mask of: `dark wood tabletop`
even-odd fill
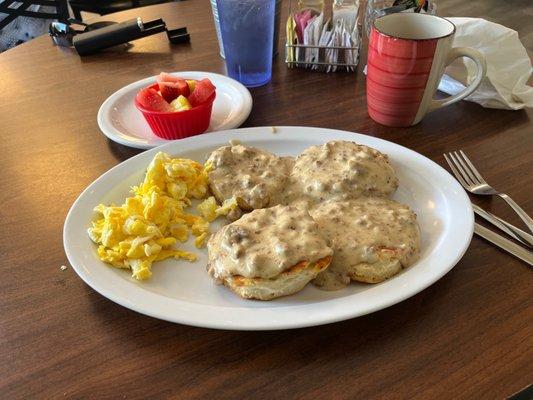
[[[533,382],[533,272],[524,264],[475,236],[461,261],[446,276],[422,292],[394,306],[363,317],[323,326],[287,331],[255,332],[223,331],[190,327],[162,321],[133,312],[103,297],[81,281],[69,265],[63,249],[62,228],[69,207],[87,185],[111,167],[139,152],[107,140],[100,132],[95,118],[100,105],[110,94],[125,85],[161,71],[200,70],[224,73],[225,69],[218,48],[208,0],[193,0],[128,11],[103,18],[118,21],[141,15],[145,20],[162,17],[171,28],[186,25],[191,35],[191,44],[172,46],[162,34],[136,41],[128,51],[112,50],[81,59],[73,50],[54,46],[47,35],[0,54],[0,226],[0,399],[153,399],[218,398],[279,399],[283,398],[366,399],[503,399]],[[328,74],[286,68],[280,56],[275,62],[271,84],[251,90],[255,106],[244,126],[279,125],[303,125],[350,130],[385,139],[415,150],[444,166],[442,153],[460,148],[465,149],[488,180],[496,187],[510,194],[529,214],[533,213],[533,112],[489,109],[463,101],[428,115],[419,125],[409,128],[388,128],[374,123],[366,112],[364,58],[357,72]],[[533,27],[528,21],[533,9],[529,0],[472,2],[439,0],[439,15],[483,17],[516,29],[530,53],[533,45]],[[503,201],[489,197],[473,201],[519,226],[521,222]]]

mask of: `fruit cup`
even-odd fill
[[[135,106],[143,115],[155,135],[168,140],[179,139],[200,134],[206,131],[209,126],[212,110],[213,103],[216,97],[216,92],[209,99],[202,103],[193,107],[189,110],[170,112],[151,111],[145,108],[135,99]],[[159,90],[158,84],[148,87],[157,91]]]

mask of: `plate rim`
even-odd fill
[[[112,126],[109,120],[105,117],[114,101],[132,88],[138,85],[145,85],[155,80],[156,75],[138,80],[118,89],[108,96],[100,106],[97,115],[97,122],[100,132],[110,140],[125,146],[140,149],[150,149],[173,142],[171,141],[159,138],[152,142],[142,138],[134,139],[127,139],[125,134]],[[213,72],[203,71],[176,71],[168,73],[172,75],[202,75],[206,77],[214,77],[225,80],[232,83],[237,90],[243,95],[243,110],[235,122],[227,126],[222,126],[222,129],[212,132],[221,132],[227,130],[238,128],[249,116],[253,107],[253,99],[249,90],[241,83],[225,75]]]
[[[171,322],[200,327],[231,330],[269,330],[292,329],[328,324],[361,316],[389,307],[417,294],[439,280],[453,268],[463,256],[469,247],[473,235],[474,223],[474,217],[472,207],[468,195],[455,179],[444,168],[425,156],[399,144],[379,138],[353,132],[334,129],[296,126],[279,126],[278,129],[292,131],[305,129],[344,135],[348,134],[356,141],[357,136],[364,136],[387,146],[392,146],[419,160],[430,165],[448,180],[448,184],[452,185],[465,208],[462,222],[466,230],[462,231],[463,235],[460,247],[452,259],[447,261],[448,265],[438,270],[422,283],[418,283],[414,289],[404,291],[401,296],[389,296],[386,301],[375,302],[362,311],[358,310],[351,312],[349,307],[344,307],[343,312],[332,313],[328,316],[308,317],[303,320],[296,321],[278,320],[252,321],[248,320],[244,322],[230,318],[225,320],[206,320],[198,316],[169,315],[156,310],[137,305],[112,292],[108,292],[91,280],[91,276],[85,272],[81,266],[77,265],[75,256],[71,251],[71,221],[79,203],[97,185],[119,169],[128,169],[129,164],[135,164],[138,159],[146,158],[150,159],[156,151],[164,151],[171,147],[186,143],[194,147],[194,142],[201,142],[206,138],[203,134],[175,142],[171,142],[157,148],[152,149],[134,156],[114,166],[94,180],[75,200],[68,212],[63,229],[63,239],[65,252],[70,264],[81,279],[89,286],[106,298],[134,311],[153,317]],[[229,135],[262,133],[273,128],[271,126],[235,129],[220,131],[221,137]],[[214,308],[211,305],[198,304],[176,299],[170,299],[173,303],[186,305],[200,314]],[[317,303],[310,303],[292,306],[271,308],[275,313],[286,308],[296,308],[303,311],[308,307],[310,312]],[[254,313],[268,313],[269,308],[255,308],[237,307],[230,310],[250,310]],[[150,292],[149,297],[169,299],[168,297]],[[325,301],[332,302],[344,299],[345,297]],[[383,283],[392,282],[394,278]]]

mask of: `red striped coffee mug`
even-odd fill
[[[367,100],[368,112],[372,119],[381,124],[396,127],[410,126],[416,124],[429,112],[456,102],[471,94],[478,87],[486,73],[486,64],[483,55],[474,49],[462,47],[452,48],[452,43],[455,32],[454,24],[443,18],[426,14],[410,13],[398,13],[385,16],[375,21],[370,34],[367,67]],[[477,75],[470,85],[457,94],[438,101],[433,98],[443,74],[445,66],[449,64],[455,59],[463,56],[472,59],[477,67]]]

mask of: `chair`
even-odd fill
[[[56,19],[62,22],[66,22],[69,17],[69,13],[68,9],[67,0],[29,0],[31,1],[21,0],[14,1],[12,0],[5,0],[0,3],[0,14],[6,14],[0,22],[0,31],[17,18],[20,17],[26,17],[42,19]],[[42,12],[31,10],[37,8],[34,6],[47,6],[47,10]],[[55,9],[55,12],[49,10],[50,8]]]
[[[104,15],[116,12],[144,6],[159,4],[173,1],[171,0],[68,0],[75,18],[81,21],[81,11],[95,13],[100,15]]]

